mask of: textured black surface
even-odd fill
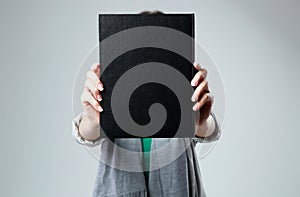
[[[126,52],[113,60],[101,75],[101,80],[106,88],[102,94],[103,100],[101,103],[104,110],[101,114],[100,124],[102,129],[100,134],[102,137],[117,138],[121,137],[126,138],[140,137],[131,135],[122,130],[116,122],[111,111],[111,102],[110,100],[113,88],[119,78],[131,68],[137,65],[149,62],[160,62],[172,66],[185,76],[190,82],[193,76],[194,68],[190,62],[181,56],[173,52],[161,48],[143,47]],[[149,123],[150,119],[148,112],[150,106],[154,103],[159,103],[163,105],[167,112],[167,119],[162,129],[155,134],[147,137],[164,138],[170,138],[174,136],[179,127],[181,115],[181,111],[179,102],[175,94],[167,87],[162,84],[154,83],[146,83],[137,88],[130,97],[129,108],[130,114],[132,118],[137,124],[144,125]],[[122,14],[113,15],[107,14],[99,14],[99,40],[100,42],[111,35],[130,28],[142,26],[160,26],[172,28],[185,33],[194,38],[194,14],[157,14],[151,15],[129,14],[130,15]],[[100,47],[100,65],[102,53]],[[189,132],[186,137],[192,137]]]

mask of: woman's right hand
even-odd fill
[[[103,109],[100,104],[100,102],[102,99],[101,92],[104,88],[102,83],[99,78],[100,68],[100,64],[96,63],[94,63],[91,67],[91,69],[87,72],[86,76],[87,76],[83,92],[81,96],[81,102],[84,109],[86,115],[85,115],[80,124],[79,130],[82,137],[89,140],[99,137],[99,128],[100,114],[103,110]]]

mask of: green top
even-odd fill
[[[142,138],[142,144],[144,161],[143,163],[146,170],[145,169],[146,180],[148,183],[149,175],[150,159],[150,152],[151,148],[152,138]]]

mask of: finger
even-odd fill
[[[200,84],[196,89],[193,94],[191,98],[192,102],[198,101],[199,100],[199,96],[205,91],[208,91],[208,82],[207,80],[203,80]]]
[[[92,71],[88,71],[87,74],[87,78],[89,78],[95,85],[100,91],[103,91],[104,89],[103,85],[99,78],[99,77],[96,73]]]
[[[199,63],[194,63],[193,65],[198,71],[202,68],[201,67]]]
[[[98,63],[94,63],[91,67],[91,71],[95,72],[98,77],[100,74],[100,64]]]
[[[102,99],[102,97],[98,89],[90,79],[87,79],[85,82],[85,88],[90,92],[91,92],[95,99],[97,99],[99,101],[103,100]]]
[[[100,64],[99,63],[95,63],[91,65],[91,70],[95,72],[100,69]]]
[[[207,70],[204,68],[203,68],[197,72],[191,82],[192,87],[193,86],[197,86],[200,82],[201,80],[206,79],[208,71],[207,73]]]
[[[84,106],[90,105],[96,110],[100,112],[104,111],[103,110],[103,109],[100,105],[98,101],[94,98],[90,92],[84,91],[84,92],[81,96],[81,100],[82,104],[86,105]]]
[[[212,105],[214,98],[212,94],[210,93],[205,93],[202,97],[199,102],[198,102],[193,106],[193,110],[196,111],[200,110],[203,105],[208,102],[210,102],[210,105]]]

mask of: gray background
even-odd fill
[[[205,46],[218,65],[224,81],[226,92],[226,113],[222,139],[208,156],[201,160],[201,165],[204,182],[209,197],[226,196],[230,197],[277,196],[299,196],[300,169],[299,146],[300,130],[298,116],[300,95],[297,86],[300,82],[299,74],[300,52],[300,25],[299,0],[258,0],[246,1],[228,0],[198,1],[151,0],[95,1],[74,1],[2,0],[0,4],[0,43],[1,56],[0,60],[1,114],[1,163],[0,196],[89,196],[92,191],[96,172],[97,162],[83,147],[78,145],[71,137],[72,101],[72,87],[78,67],[85,56],[97,43],[97,16],[98,12],[127,13],[134,13],[144,10],[159,9],[166,12],[195,12],[197,17],[197,40]]]

